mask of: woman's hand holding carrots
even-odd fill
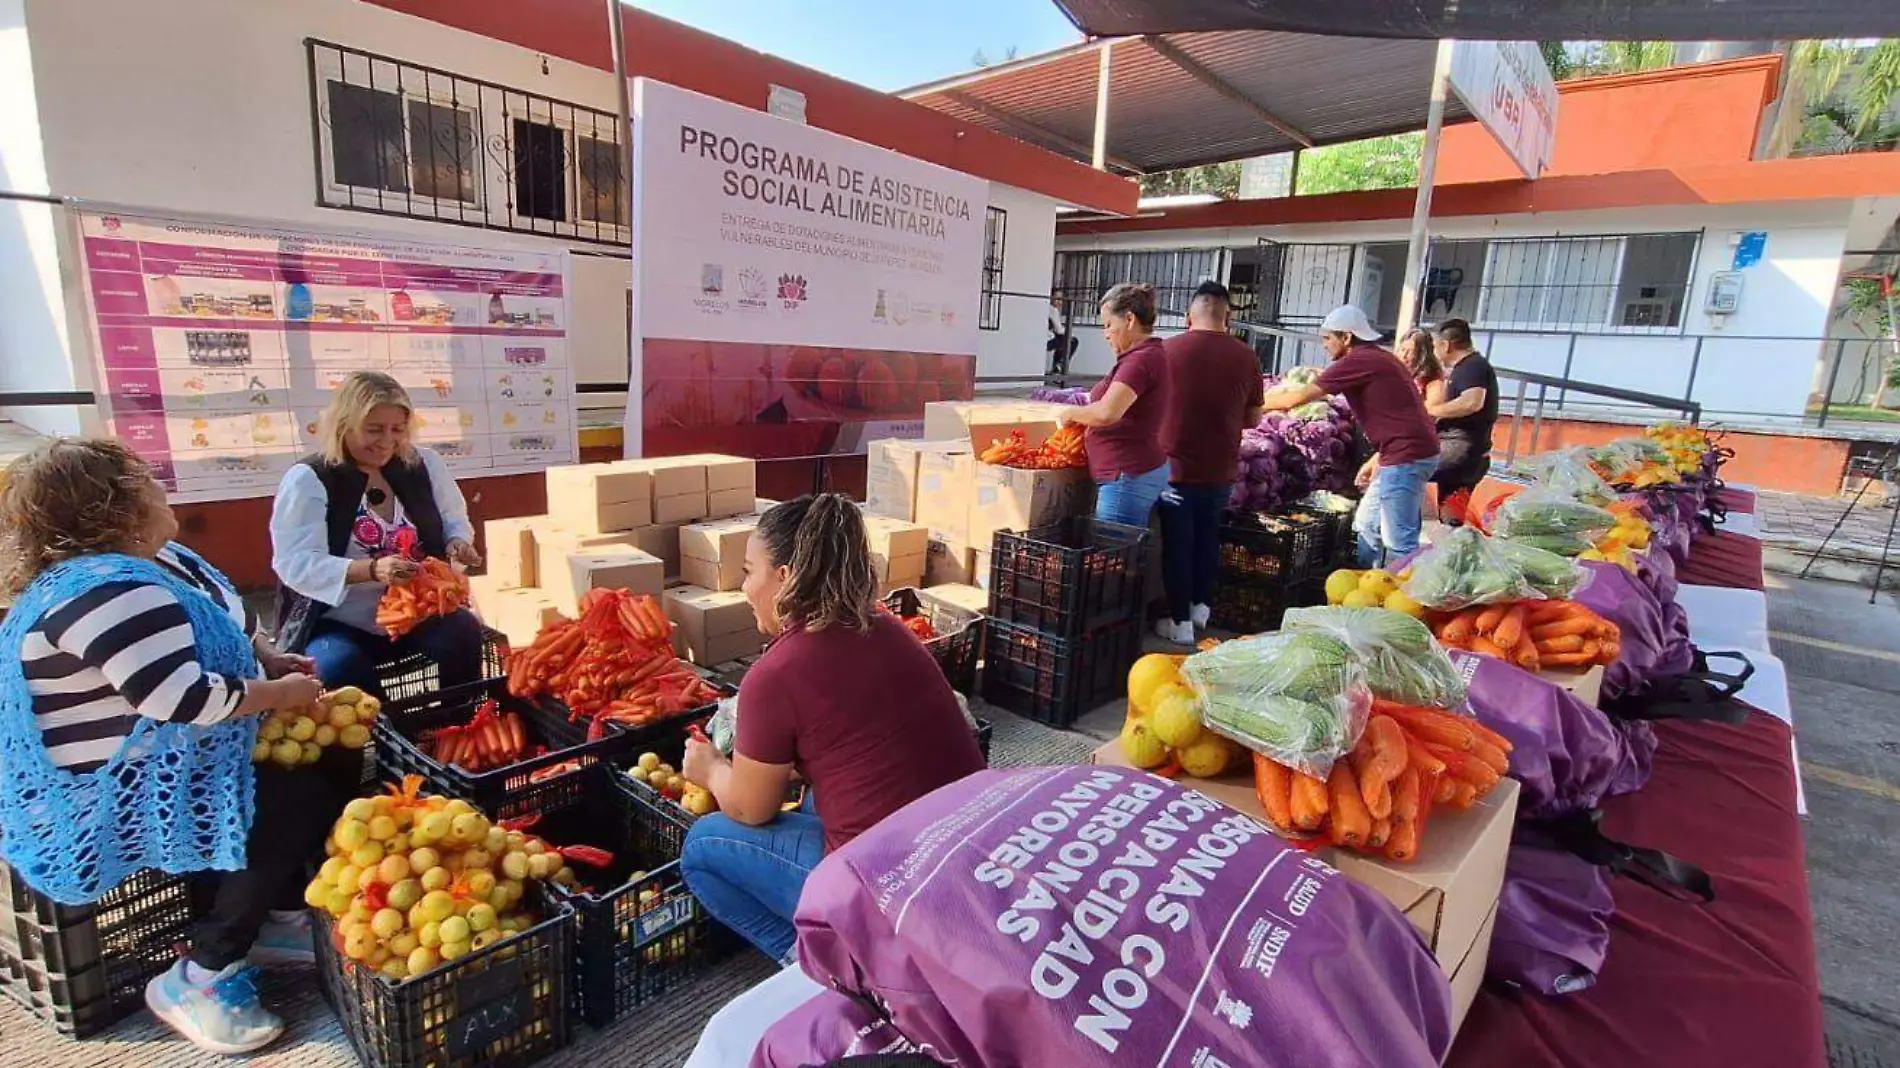
[[[378,604],[377,623],[393,638],[401,638],[430,618],[446,615],[463,608],[469,603],[470,590],[467,578],[445,561],[429,557],[408,581],[387,586]]]

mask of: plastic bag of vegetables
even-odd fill
[[[1592,547],[1615,525],[1616,516],[1608,511],[1546,486],[1538,486],[1514,496],[1503,504],[1493,527],[1496,535],[1565,556],[1574,556]]]
[[[1588,448],[1577,447],[1537,455],[1528,458],[1519,465],[1525,473],[1545,487],[1591,505],[1604,506],[1617,500],[1617,492],[1592,469]]]
[[[1472,605],[1507,601],[1540,599],[1544,596],[1527,581],[1521,570],[1494,550],[1491,540],[1469,526],[1452,529],[1413,560],[1403,589],[1414,601],[1430,609],[1455,610]]]
[[[1490,547],[1496,555],[1519,571],[1526,583],[1547,599],[1569,599],[1589,582],[1591,572],[1573,559],[1511,538],[1490,538]]]
[[[1227,642],[1187,658],[1180,671],[1198,699],[1203,722],[1211,730],[1281,764],[1324,780],[1335,762],[1356,744],[1364,728],[1372,696],[1365,671],[1346,643],[1328,633],[1274,633]]]
[[[1366,671],[1372,695],[1413,707],[1450,708],[1463,702],[1466,692],[1465,681],[1423,621],[1397,612],[1377,608],[1309,607],[1286,611],[1281,630],[1294,633],[1312,632],[1330,635],[1346,643]]]

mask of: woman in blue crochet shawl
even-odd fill
[[[282,1021],[259,1006],[248,956],[308,961],[314,954],[300,913],[273,913],[273,906],[297,903],[304,870],[343,802],[321,773],[252,765],[258,713],[311,705],[322,690],[305,658],[278,654],[229,580],[173,539],[179,530],[163,491],[146,463],[115,440],[48,441],[8,467],[0,494],[0,589],[14,601],[0,629],[0,854],[31,886],[62,904],[91,903],[140,869],[217,873],[215,901],[194,928],[191,954],[147,985],[146,1000],[158,1016],[199,1047],[229,1055],[258,1049],[282,1033]]]

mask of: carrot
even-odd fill
[[[1468,720],[1439,711],[1414,708],[1376,700],[1373,706],[1375,713],[1390,716],[1411,735],[1429,743],[1446,746],[1458,750],[1470,750],[1474,738]]]
[[[1178,778],[1184,770],[1178,761],[1171,759],[1160,766],[1150,770],[1152,774],[1172,780]]]
[[[1441,640],[1454,643],[1467,643],[1475,633],[1475,623],[1478,617],[1479,609],[1468,609],[1454,615],[1443,627],[1439,635]]]
[[[1384,854],[1387,859],[1397,862],[1406,862],[1416,858],[1419,846],[1419,826],[1417,821],[1405,820],[1394,820],[1390,836],[1385,843]]]
[[[1447,765],[1447,773],[1456,780],[1472,785],[1479,793],[1487,792],[1497,786],[1500,776],[1491,766],[1472,753],[1436,747],[1433,752]]]
[[[1581,635],[1563,635],[1535,642],[1535,647],[1541,655],[1546,655],[1580,651],[1583,645],[1584,640]]]
[[[1423,774],[1439,775],[1445,771],[1445,765],[1425,747],[1425,743],[1408,733],[1407,737],[1408,759],[1408,768],[1419,770]]]
[[[1554,600],[1529,602],[1526,611],[1526,623],[1532,627],[1559,621],[1567,617],[1570,602]]]
[[[1514,751],[1514,745],[1504,735],[1485,725],[1477,719],[1473,718],[1465,721],[1467,726],[1471,729],[1478,740],[1486,742],[1507,754]]]
[[[1533,640],[1546,640],[1569,635],[1588,636],[1594,633],[1594,625],[1587,619],[1573,617],[1559,621],[1548,623],[1533,627],[1531,633]]]
[[[1509,763],[1503,751],[1489,742],[1481,739],[1477,743],[1473,751],[1476,757],[1500,776],[1506,775],[1509,769]]]
[[[1256,793],[1269,822],[1279,829],[1293,829],[1290,794],[1291,782],[1291,771],[1262,754],[1254,753],[1253,757]]]
[[[1544,664],[1548,667],[1585,667],[1595,665],[1598,659],[1595,655],[1579,652],[1571,653],[1555,654],[1544,658]]]
[[[1391,784],[1405,768],[1408,762],[1406,737],[1398,722],[1388,715],[1375,714],[1368,723],[1365,736],[1371,743],[1372,757],[1367,766],[1367,773],[1385,784]]]
[[[1494,604],[1484,608],[1478,616],[1475,623],[1475,628],[1478,633],[1488,635],[1493,634],[1502,621],[1507,610],[1507,606],[1503,604]]]
[[[1466,810],[1474,805],[1479,795],[1477,788],[1470,783],[1452,780],[1453,784],[1452,795],[1447,804],[1456,809]]]
[[[1518,645],[1525,631],[1525,620],[1526,610],[1522,604],[1514,604],[1506,611],[1493,633],[1493,639],[1500,647],[1511,648]]]
[[[1392,817],[1395,822],[1415,822],[1419,817],[1421,801],[1422,778],[1417,767],[1408,767],[1401,776],[1393,792],[1392,809]]]
[[[1438,776],[1432,795],[1434,805],[1449,803],[1454,797],[1460,784],[1458,780],[1448,774]]]
[[[1396,821],[1391,818],[1378,818],[1373,820],[1366,844],[1367,848],[1371,850],[1380,850],[1387,844]]]
[[[1330,804],[1331,838],[1336,845],[1356,847],[1365,844],[1371,832],[1372,817],[1362,799],[1359,785],[1349,762],[1339,760],[1334,765],[1327,783]]]
[[[1289,794],[1291,815],[1294,829],[1305,831],[1317,831],[1326,820],[1330,807],[1327,784],[1312,776],[1299,772],[1293,772]]]
[[[1541,655],[1533,643],[1525,642],[1517,646],[1510,661],[1521,669],[1534,673],[1541,671]]]
[[[1482,635],[1473,637],[1471,648],[1473,652],[1507,662],[1510,660],[1510,654],[1490,639]]]

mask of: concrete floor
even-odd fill
[[[1787,667],[1809,813],[1806,841],[1809,880],[1832,1063],[1845,1066],[1900,1065],[1900,957],[1892,949],[1900,937],[1900,855],[1894,852],[1893,820],[1900,816],[1900,651],[1900,603],[1888,592],[1870,606],[1867,588],[1768,575],[1771,646]]]

